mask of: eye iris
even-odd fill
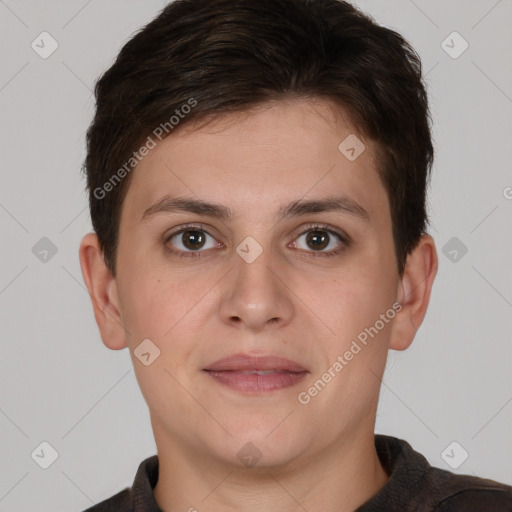
[[[190,230],[182,232],[182,241],[185,247],[191,250],[197,250],[202,248],[205,242],[205,237],[202,231],[195,230]],[[307,244],[312,248],[316,250],[321,250],[328,246],[330,236],[326,231],[316,230],[308,232],[307,239]]]
[[[194,230],[183,232],[182,236],[182,240],[185,247],[192,250],[196,250],[201,248],[204,244],[205,238],[204,234],[200,231]]]
[[[312,231],[308,234],[307,238],[307,242],[312,248],[317,249],[324,249],[328,244],[329,240],[329,236],[327,232],[323,231],[315,230],[317,231]]]

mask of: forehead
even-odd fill
[[[373,143],[365,139],[353,126],[347,115],[328,101],[303,99],[266,104],[248,111],[227,114],[213,118],[212,122],[186,125],[160,142],[135,168],[125,201],[129,206],[127,215],[142,216],[145,210],[167,194],[194,196],[228,205],[232,211],[249,211],[260,214],[269,209],[278,209],[286,201],[337,194],[349,196],[371,213],[387,207],[387,198],[376,168]]]

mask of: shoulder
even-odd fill
[[[376,447],[382,464],[390,478],[385,487],[376,495],[367,508],[361,508],[366,512],[374,512],[383,510],[409,512],[512,512],[512,487],[492,480],[469,475],[459,475],[446,470],[431,466],[423,455],[412,448],[405,440],[376,434]]]
[[[161,512],[158,507],[153,495],[153,489],[157,482],[158,478],[158,456],[154,455],[142,461],[139,465],[135,478],[131,487],[128,487],[109,498],[87,509],[83,512],[132,512],[135,510],[144,510],[150,512]]]
[[[492,480],[469,475],[459,475],[438,468],[432,467],[427,473],[425,482],[431,496],[435,497],[432,509],[438,512],[512,512],[512,487]]]
[[[113,496],[91,507],[83,512],[132,512],[132,500],[131,495],[130,488],[126,488]]]

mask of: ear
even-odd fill
[[[404,350],[410,346],[425,316],[430,298],[431,291],[438,267],[438,258],[434,241],[430,235],[424,234],[415,249],[408,255],[405,269],[397,291],[398,301],[403,307],[394,319],[390,344],[390,348],[396,350]]]
[[[105,263],[99,245],[98,236],[94,233],[89,233],[83,237],[80,245],[79,256],[83,278],[89,292],[93,307],[95,317],[104,345],[113,350],[119,350],[127,346],[125,329],[122,323],[119,305],[119,299],[115,280]]]

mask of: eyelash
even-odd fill
[[[303,235],[311,231],[324,231],[338,238],[340,242],[340,248],[326,252],[306,251],[299,249],[299,251],[306,253],[307,257],[317,258],[318,257],[328,257],[337,256],[344,251],[350,246],[352,241],[348,235],[340,233],[332,229],[328,225],[322,224],[311,224],[297,236],[295,240],[299,238]],[[171,239],[180,234],[189,231],[201,231],[206,233],[211,236],[203,225],[197,224],[199,225],[187,225],[183,226],[178,230],[173,232],[166,237],[165,243],[169,252],[180,257],[192,257],[198,258],[203,257],[204,251],[183,251],[174,249],[170,247],[169,243]]]

